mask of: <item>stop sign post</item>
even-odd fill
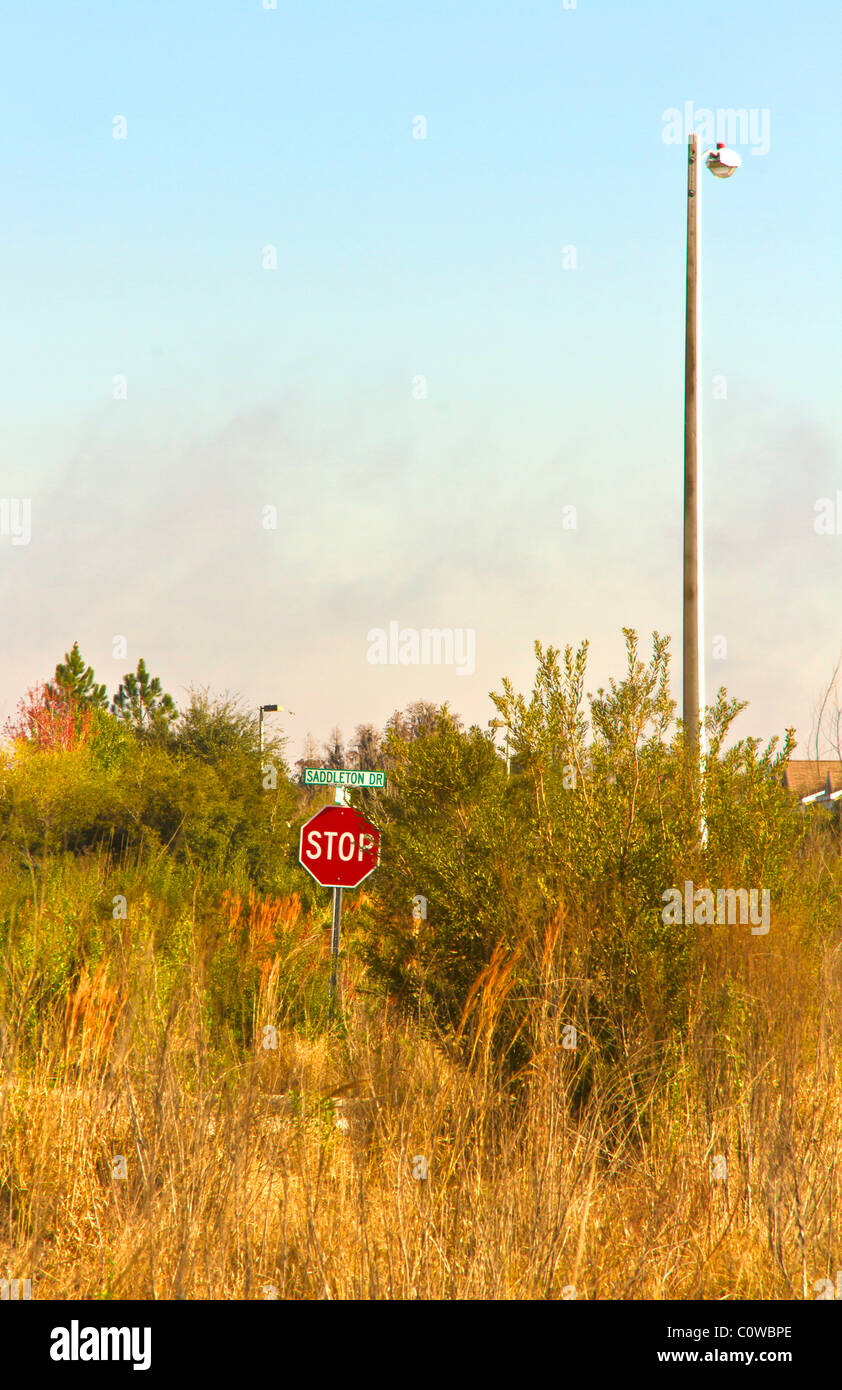
[[[372,873],[379,863],[380,833],[372,823],[350,806],[337,804],[325,806],[301,827],[299,861],[318,883],[333,890],[333,905],[331,943],[332,966],[330,987],[332,1004],[336,997],[342,894],[344,888],[357,887]]]

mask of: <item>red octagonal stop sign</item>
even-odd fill
[[[379,864],[380,831],[353,808],[336,805],[330,805],[323,808],[301,827],[299,859],[304,868],[324,887],[357,887]]]

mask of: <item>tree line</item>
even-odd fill
[[[559,970],[572,990],[561,1021],[588,1032],[594,1057],[611,1064],[644,1039],[679,1042],[698,978],[699,950],[723,949],[723,940],[688,920],[673,924],[663,918],[664,897],[692,882],[699,889],[768,890],[773,920],[769,938],[745,937],[753,954],[794,921],[805,921],[818,948],[838,922],[840,857],[820,818],[800,816],[781,780],[795,740],[727,739],[745,704],[720,691],[707,713],[706,843],[699,842],[699,770],[669,691],[669,641],[654,634],[650,659],[640,656],[636,634],[628,629],[626,671],[604,689],[585,695],[587,644],[563,652],[535,643],[536,669],[532,691],[520,694],[507,679],[490,697],[510,735],[510,770],[487,728],[467,727],[448,708],[419,700],[392,715],[383,729],[361,724],[346,745],[338,728],[321,748],[312,739],[291,770],[284,759],[285,739],[269,732],[261,759],[256,715],[236,697],[194,690],[180,712],[143,662],[124,677],[110,702],[75,644],[50,681],[22,702],[0,770],[0,872],[22,900],[45,874],[72,875],[81,856],[99,855],[117,893],[130,867],[144,893],[175,895],[214,922],[223,892],[293,895],[328,924],[329,902],[297,862],[300,826],[325,800],[325,789],[303,787],[294,769],[312,765],[386,770],[386,788],[351,792],[352,799],[382,830],[381,864],[359,897],[345,941],[364,960],[372,990],[382,990],[439,1030],[463,1037],[472,1011],[495,1020],[488,1046],[500,1046],[517,1068],[532,1048],[526,1019],[535,997],[552,999]],[[708,1001],[720,1027],[736,1005],[726,996]],[[412,914],[419,896],[427,907],[422,924]]]
[[[91,735],[93,727],[102,727],[102,716],[109,715],[134,731],[141,738],[157,742],[178,741],[178,722],[180,718],[188,743],[194,737],[198,704],[206,713],[213,702],[207,692],[191,692],[187,710],[180,712],[172,695],[164,691],[160,677],[152,677],[142,656],[134,672],[125,673],[110,701],[104,684],[97,681],[93,667],[82,657],[77,640],[56,667],[52,679],[30,689],[3,730],[8,740],[22,739],[44,748],[68,748]],[[393,739],[405,744],[435,731],[441,708],[428,700],[411,701],[405,710],[395,710],[382,729],[371,723],[359,724],[348,741],[336,725],[321,744],[308,732],[301,757],[292,764],[302,784],[304,767],[380,769],[394,760],[389,748]],[[214,708],[217,737],[227,724],[227,743],[238,742],[246,752],[257,752],[259,742],[252,726],[255,717],[244,710],[236,697],[218,697]],[[267,732],[266,747],[285,743]],[[456,728],[463,727],[458,715],[449,715]]]

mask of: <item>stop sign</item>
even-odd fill
[[[324,887],[357,887],[379,864],[380,833],[376,827],[353,808],[337,805],[327,805],[301,827],[299,859],[302,866]]]

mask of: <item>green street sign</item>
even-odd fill
[[[348,769],[330,769],[306,767],[304,771],[304,785],[332,785],[374,787],[385,787],[385,771],[368,771]]]

